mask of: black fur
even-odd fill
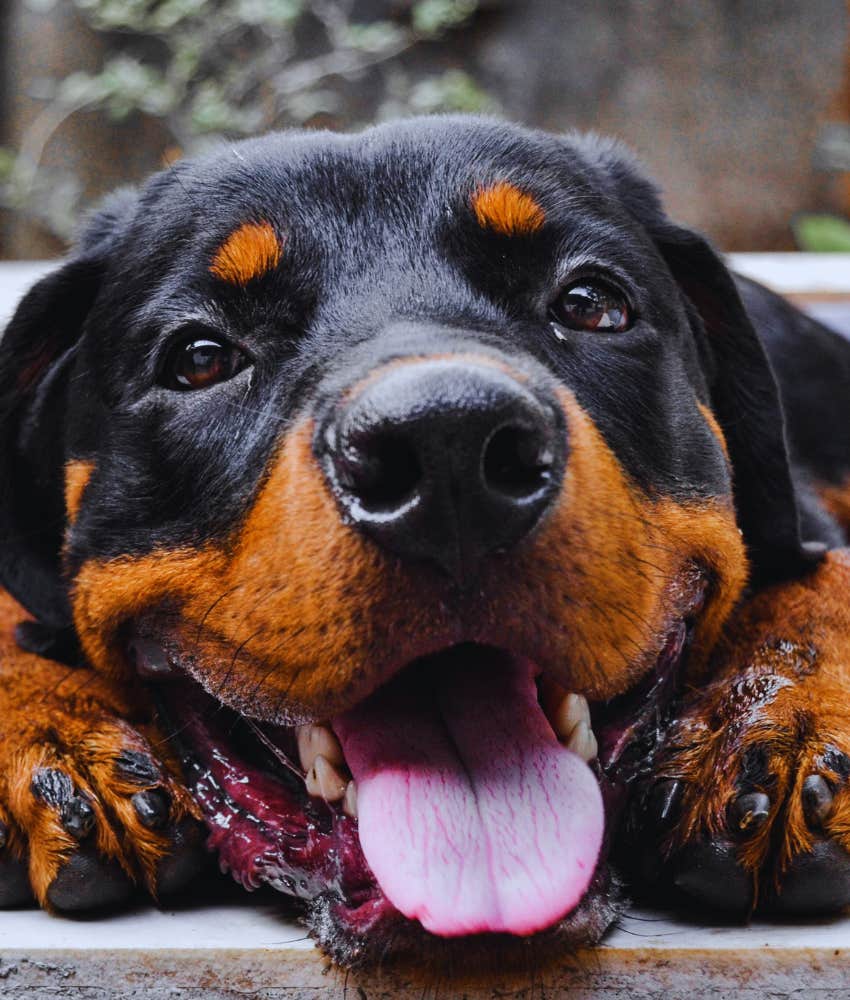
[[[121,191],[91,218],[71,259],[29,292],[7,330],[0,359],[0,579],[43,623],[67,627],[68,605],[58,558],[63,524],[61,466],[66,459],[98,454],[98,466],[83,513],[68,539],[68,572],[83,559],[200,542],[232,528],[250,501],[275,442],[290,418],[320,396],[323,382],[351,379],[356,357],[365,368],[403,348],[392,333],[402,324],[449,328],[453,337],[542,366],[573,389],[635,481],[649,493],[688,496],[727,495],[731,486],[719,451],[695,404],[710,402],[726,432],[735,470],[735,498],[756,569],[766,578],[799,572],[838,537],[836,526],[809,502],[807,479],[840,477],[845,445],[830,445],[797,416],[811,401],[796,396],[792,351],[801,323],[834,365],[849,366],[847,347],[821,328],[742,289],[787,388],[794,457],[803,473],[791,476],[778,388],[762,346],[725,266],[701,238],[666,221],[655,192],[618,146],[596,139],[558,138],[486,120],[434,118],[379,128],[357,136],[294,132],[248,141],[205,160],[183,163],[155,177],[137,194]],[[595,273],[613,273],[632,299],[639,320],[626,335],[570,333],[560,342],[552,335],[547,310],[573,258]],[[231,381],[200,393],[173,393],[157,382],[161,364],[174,337],[192,325],[222,333],[249,352],[256,364]],[[286,264],[244,289],[223,286],[207,270],[213,251],[236,226],[249,219],[269,219],[286,238]],[[474,186],[507,176],[533,193],[547,213],[541,232],[514,240],[480,230],[468,206]],[[825,422],[841,401],[820,399]],[[20,373],[34,361],[37,369],[23,386]]]

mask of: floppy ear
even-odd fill
[[[746,311],[730,272],[708,242],[696,233],[665,221],[650,232],[673,276],[702,325],[712,370],[707,372],[713,410],[725,436],[733,471],[734,493],[738,518],[751,558],[754,577],[760,582],[805,572],[824,555],[827,546],[817,539],[802,539],[800,500],[792,475],[785,430],[785,419],[778,386],[765,349]]]
[[[57,630],[71,627],[71,615],[67,591],[61,572],[61,550],[66,519],[64,501],[64,417],[69,389],[69,375],[86,320],[99,290],[110,245],[119,223],[131,208],[128,192],[112,197],[89,223],[76,252],[64,264],[37,283],[22,300],[0,341],[0,583],[43,624]]]
[[[627,212],[643,226],[656,246],[683,295],[705,367],[713,411],[723,431],[733,470],[734,492],[738,520],[750,555],[754,581],[761,582],[802,573],[822,558],[827,547],[821,540],[801,538],[801,500],[793,481],[785,432],[785,420],[778,385],[764,348],[740,298],[734,279],[717,253],[701,235],[667,220],[656,187],[644,177],[630,154],[617,142],[590,136],[578,146],[607,193],[614,195]]]

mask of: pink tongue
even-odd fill
[[[364,854],[384,894],[407,917],[419,920],[427,930],[444,937],[482,932],[506,932],[525,936],[550,925],[575,908],[589,884],[601,846],[604,818],[600,788],[586,763],[558,743],[539,706],[531,664],[493,652],[464,649],[424,666],[417,678],[395,683],[333,722],[358,788],[359,833]]]

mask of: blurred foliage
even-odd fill
[[[797,244],[801,250],[811,252],[850,252],[850,222],[837,216],[823,214],[805,214],[797,217],[792,224]]]
[[[355,17],[353,0],[71,0],[88,26],[107,38],[107,55],[97,73],[78,71],[60,80],[47,81],[39,95],[46,103],[16,151],[0,150],[0,204],[37,216],[55,234],[68,239],[78,214],[82,186],[76,178],[44,167],[41,162],[47,142],[66,119],[79,112],[100,110],[117,123],[139,113],[160,120],[169,138],[170,155],[192,154],[223,140],[248,136],[274,128],[315,124],[333,127],[359,124],[358,112],[381,120],[413,112],[494,110],[492,101],[467,73],[454,68],[424,78],[411,71],[407,54],[469,24],[480,0],[393,0],[383,5],[387,16],[366,21]]]

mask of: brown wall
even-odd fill
[[[790,248],[789,218],[795,211],[836,205],[836,180],[812,170],[812,155],[819,126],[831,114],[840,90],[848,47],[848,9],[842,0],[614,0],[603,4],[589,0],[528,0],[512,4],[479,44],[477,58],[488,80],[497,87],[508,115],[556,130],[575,127],[615,134],[634,147],[663,186],[669,207],[681,220],[704,229],[729,249]]]
[[[470,32],[422,59],[427,65],[460,65],[477,75],[499,99],[508,117],[553,129],[590,128],[620,136],[635,148],[661,183],[673,214],[703,229],[728,249],[790,248],[789,218],[799,210],[842,208],[841,178],[814,171],[811,160],[820,124],[838,114],[850,118],[850,107],[839,108],[848,46],[848,8],[841,0],[614,0],[501,0],[481,15]],[[67,0],[58,0],[50,13],[36,13],[22,0],[11,0],[5,31],[4,65],[8,79],[6,131],[15,140],[39,106],[25,95],[38,77],[98,63],[98,42],[80,27]],[[134,180],[158,165],[167,141],[155,126],[138,120],[119,127],[94,115],[80,115],[60,130],[49,148],[49,163],[66,164],[81,175],[90,198],[121,181]],[[23,220],[8,221],[1,249],[8,256],[42,256],[59,245]]]

